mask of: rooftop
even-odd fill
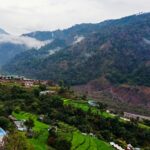
[[[6,135],[6,133],[1,127],[0,129],[0,137],[2,137]]]

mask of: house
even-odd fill
[[[89,133],[90,136],[96,137],[93,133]]]
[[[124,118],[133,119],[138,119],[139,121],[146,120],[150,120],[150,117],[146,116],[139,115],[126,112],[124,112]]]
[[[95,107],[99,105],[95,102],[95,101],[89,100],[88,103],[89,105]]]
[[[107,113],[110,113],[110,110],[106,110]]]
[[[0,146],[1,148],[4,144],[4,137],[7,135],[5,131],[1,128],[0,129]]]
[[[58,127],[56,126],[52,126],[47,130],[50,132],[57,133]]]
[[[133,146],[130,144],[128,144],[125,150],[134,150]]]
[[[34,81],[30,80],[25,80],[23,81],[22,81],[24,86],[27,88],[29,88],[33,86],[34,85]]]
[[[17,119],[11,115],[9,115],[9,119],[12,121],[17,121]]]
[[[27,129],[25,125],[24,124],[25,121],[14,121],[14,123],[16,127],[19,131],[26,131]]]
[[[119,150],[124,150],[122,147],[117,144],[113,142],[110,142],[110,145],[116,149]]]
[[[40,96],[43,95],[49,95],[57,93],[55,92],[57,91],[45,90],[47,91],[42,91],[40,92]]]
[[[21,131],[26,131],[27,129],[25,125],[24,124],[25,120],[21,121],[17,120],[16,118],[11,115],[9,115],[9,120],[10,118],[11,122],[12,120],[18,130]]]
[[[82,133],[82,135],[86,136],[88,134],[86,133]]]
[[[129,123],[130,119],[122,117],[119,117],[125,121],[128,121]]]
[[[39,121],[43,121],[45,116],[43,115],[39,115],[38,118]]]
[[[39,84],[46,85],[48,84],[48,81],[46,80],[45,80],[38,81],[41,83]]]

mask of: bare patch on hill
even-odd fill
[[[94,80],[85,85],[74,86],[73,88],[76,93],[80,95],[85,94],[87,94],[89,98],[91,98],[95,100],[100,101],[107,104],[110,107],[108,108],[114,109],[120,112],[122,111],[126,111],[134,113],[137,113],[150,116],[150,87],[140,86],[134,86],[124,85],[114,86],[109,83],[104,77],[103,77],[96,80]]]

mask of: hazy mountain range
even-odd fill
[[[18,54],[25,51],[30,49],[32,48],[39,49],[40,47],[45,45],[46,44],[50,43],[50,41],[46,40],[48,41],[43,41],[37,40],[34,38],[22,36],[11,35],[5,31],[1,29],[0,30],[0,67],[8,62]]]
[[[111,20],[96,24],[84,24],[76,25],[68,29],[64,30],[59,30],[51,32],[35,32],[22,35],[25,37],[31,37],[43,41],[52,41],[39,49],[33,49],[29,51],[26,51],[18,55],[3,67],[3,70],[10,73],[24,75],[41,79],[51,79],[57,81],[62,79],[66,82],[70,84],[83,84],[88,82],[101,76],[105,76],[109,81],[116,84],[121,83],[127,83],[150,86],[149,70],[150,52],[150,15],[148,12],[147,14],[135,15],[123,18],[116,20]]]

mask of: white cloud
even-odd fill
[[[85,37],[83,36],[75,36],[74,39],[73,45],[79,43],[85,39]]]
[[[15,44],[24,45],[28,47],[29,48],[39,48],[45,45],[46,44],[50,43],[52,41],[47,40],[49,41],[46,41],[42,42],[44,41],[39,41],[33,38],[21,36],[11,35],[1,34],[0,37],[0,43],[11,43]]]
[[[102,21],[106,19],[117,18],[128,15],[140,12],[146,12],[150,11],[149,0],[0,0],[0,21],[1,19],[0,27],[1,27],[13,33],[20,33],[27,32],[35,30],[51,30],[59,28],[65,28],[72,25],[77,23],[90,22],[98,22]]]

